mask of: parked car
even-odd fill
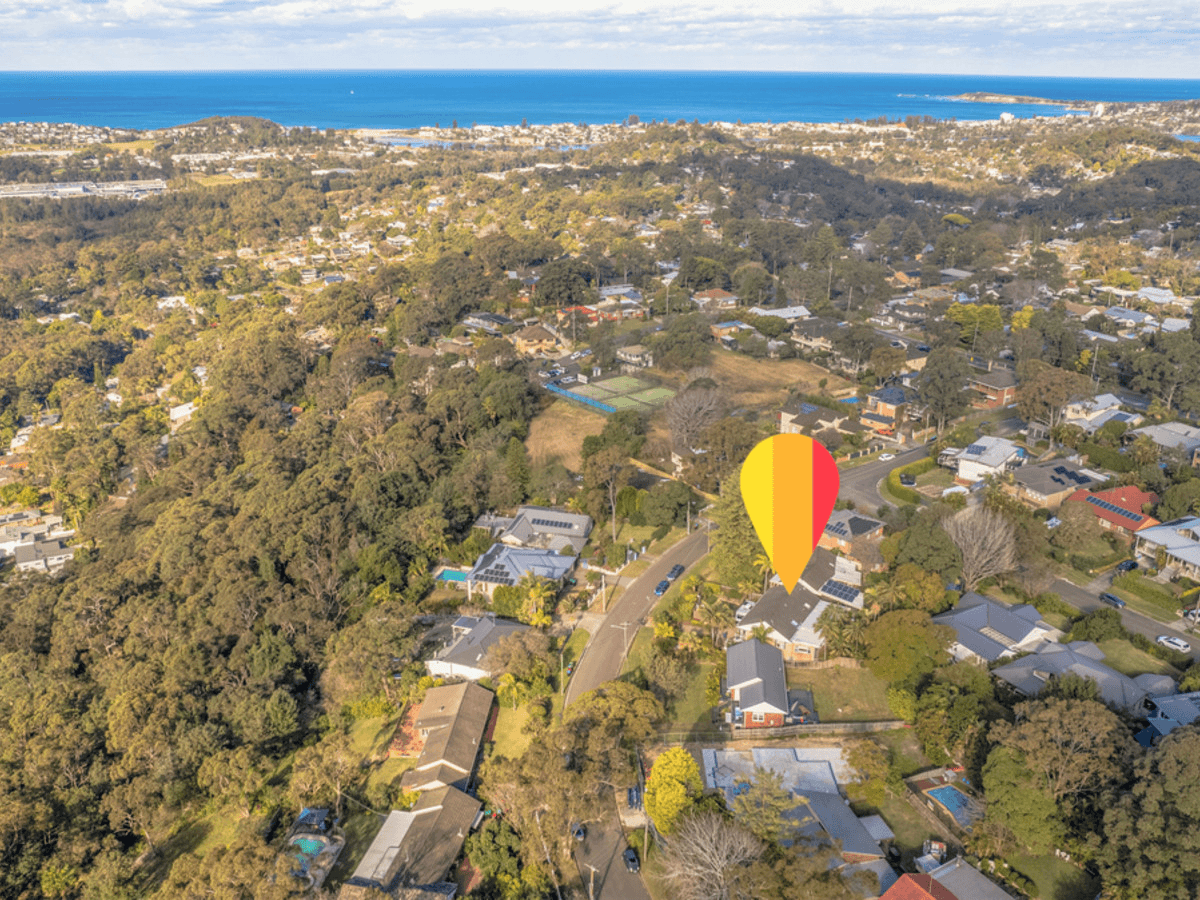
[[[1187,641],[1177,637],[1165,635],[1160,635],[1155,639],[1158,644],[1181,653],[1190,653],[1191,647]]]
[[[673,581],[680,577],[685,572],[685,567],[680,564],[675,564],[668,573],[667,578],[669,581]]]
[[[1120,562],[1116,567],[1117,571],[1124,572],[1132,571],[1137,569],[1139,564],[1134,558]]]
[[[916,485],[916,478],[913,474],[905,473],[899,476],[899,481],[901,485],[911,487]]]
[[[581,842],[586,838],[586,829],[582,823],[575,823],[571,829],[571,835],[576,841]]]
[[[735,621],[740,622],[747,615],[755,605],[755,601],[751,600],[747,600],[739,606],[735,613]]]
[[[670,588],[670,583],[668,580],[664,579],[656,585],[654,592],[655,596],[662,596]]]
[[[1126,605],[1125,601],[1111,593],[1106,592],[1100,594],[1099,599],[1105,603],[1116,608],[1124,608]]]
[[[626,869],[631,873],[635,873],[639,872],[640,866],[639,860],[636,851],[632,848],[627,848],[623,854],[623,858]]]
[[[571,662],[566,665],[565,672],[566,677],[572,677],[575,666],[575,662]]]
[[[568,376],[563,377],[560,381],[561,384],[568,384],[573,383],[577,380],[575,376],[568,375]]]
[[[627,801],[629,809],[634,810],[641,808],[641,791],[638,786],[634,786],[627,789]]]
[[[890,461],[896,458],[895,454],[891,453],[885,453],[878,456],[879,461]]]

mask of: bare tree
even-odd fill
[[[763,844],[746,829],[714,812],[700,812],[688,818],[678,827],[662,857],[664,878],[673,886],[675,896],[685,900],[726,900],[730,895],[730,873],[733,868],[757,860],[763,852]]]
[[[1013,571],[1017,566],[1016,543],[1014,530],[1011,524],[1002,514],[980,507],[972,507],[959,512],[945,521],[945,530],[962,554],[962,586],[971,591],[984,578]]]
[[[667,403],[665,408],[667,420],[676,449],[680,451],[694,449],[698,439],[703,432],[721,418],[724,407],[723,397],[718,389],[697,385],[688,388],[678,394]]]

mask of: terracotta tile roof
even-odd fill
[[[927,874],[905,874],[887,891],[883,894],[880,900],[961,900],[955,894]]]

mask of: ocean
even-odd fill
[[[169,127],[216,115],[262,116],[285,126],[396,128],[482,124],[616,123],[633,114],[646,120],[841,122],[845,120],[918,116],[966,120],[995,119],[1004,111],[1021,117],[1069,114],[1060,107],[1018,104],[982,104],[953,100],[954,95],[977,92],[1095,102],[1200,99],[1200,80],[1104,79],[954,75],[722,72],[361,70],[357,71],[133,72],[0,72],[0,121],[46,121],[141,129]]]

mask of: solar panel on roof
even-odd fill
[[[981,444],[970,444],[964,452],[968,455],[981,455],[986,452],[986,446]]]
[[[1145,517],[1140,514],[1133,513],[1095,496],[1090,496],[1085,499],[1091,504],[1135,523],[1141,522]]]
[[[840,522],[835,522],[827,523],[825,527],[825,531],[835,535],[844,536],[848,533],[845,524],[839,521]]]
[[[818,407],[814,404],[805,402],[800,404],[800,410],[801,414],[811,414],[817,411]]]
[[[847,603],[853,603],[860,593],[859,588],[831,579],[821,587],[821,592]]]
[[[564,521],[535,518],[530,521],[536,526],[558,528],[570,530],[574,527],[572,524]]]

